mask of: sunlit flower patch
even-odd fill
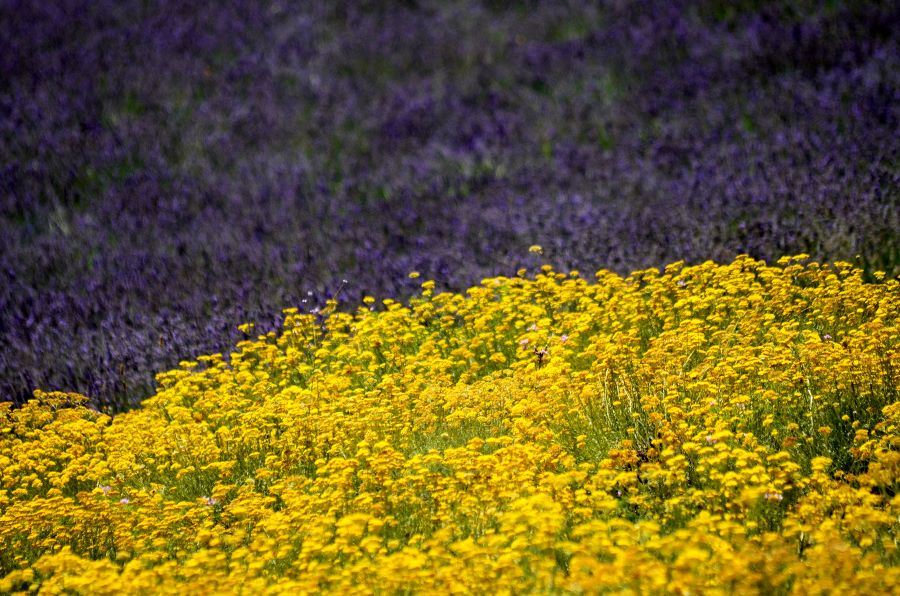
[[[112,418],[89,407],[81,395],[39,392],[25,407],[0,411],[0,591],[179,592],[500,593],[545,592],[814,593],[843,590],[877,594],[899,590],[900,450],[900,285],[895,279],[868,285],[849,263],[809,264],[801,256],[770,265],[742,256],[730,264],[643,270],[624,278],[602,270],[590,282],[583,274],[552,271],[486,280],[463,294],[439,293],[429,279],[409,304],[367,299],[356,313],[285,311],[284,330],[239,343],[231,356],[207,355],[159,376],[161,390],[138,409]]]

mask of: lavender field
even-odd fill
[[[201,354],[226,351],[243,337],[238,323],[256,321],[258,331],[276,327],[284,307],[311,309],[336,296],[341,307],[356,309],[365,294],[404,299],[420,287],[410,270],[436,281],[438,289],[461,291],[487,277],[550,263],[559,269],[630,271],[683,260],[729,262],[739,253],[773,262],[783,255],[805,253],[819,260],[852,262],[868,275],[900,275],[900,6],[897,2],[714,0],[522,2],[472,1],[199,2],[108,0],[0,1],[0,400],[23,403],[35,388],[83,392],[98,408],[127,409],[154,393],[154,374]]]

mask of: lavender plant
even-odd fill
[[[340,300],[356,305],[363,294],[405,297],[418,285],[405,277],[413,269],[457,291],[487,276],[537,264],[526,247],[541,243],[545,258],[559,268],[631,270],[676,261],[728,260],[742,252],[764,260],[802,251],[822,260],[856,260],[870,272],[900,273],[900,205],[897,132],[900,121],[900,10],[892,2],[678,2],[606,3],[405,2],[203,3],[63,0],[52,4],[5,0],[0,7],[0,233],[0,399],[26,400],[34,388],[80,391],[101,407],[128,408],[153,391],[153,374],[193,355],[225,350],[241,337],[236,324],[251,320],[266,329],[283,306],[315,306],[341,288]]]

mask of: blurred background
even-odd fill
[[[199,354],[225,351],[242,337],[236,325],[255,320],[258,332],[275,327],[283,307],[318,305],[348,280],[339,297],[344,308],[356,308],[363,294],[403,299],[419,287],[407,274],[415,269],[445,290],[462,290],[483,278],[545,263],[590,274],[603,267],[622,273],[676,261],[728,261],[741,252],[772,261],[785,254],[808,253],[817,259],[853,261],[867,272],[900,273],[900,47],[900,5],[896,2],[738,0],[567,2],[439,1],[203,2],[135,0],[0,1],[0,399],[21,402],[36,388],[82,391],[99,407],[115,410],[133,406],[153,392],[153,375]],[[533,243],[544,246],[543,257],[527,253]]]

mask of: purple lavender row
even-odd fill
[[[0,1],[0,399],[24,401],[35,387],[83,391],[99,406],[129,408],[153,390],[153,374],[197,354],[227,350],[240,336],[235,325],[248,320],[270,328],[283,307],[317,305],[347,280],[340,299],[354,308],[363,294],[403,297],[417,290],[406,274],[414,269],[448,289],[463,289],[485,277],[539,264],[527,246],[544,245],[546,259],[561,268],[630,270],[680,261],[728,260],[741,252],[765,259],[804,252],[820,259],[856,260],[869,271],[900,273],[900,143],[900,12],[895,2],[671,2],[496,2],[243,2],[213,3],[62,0],[55,2]]]

